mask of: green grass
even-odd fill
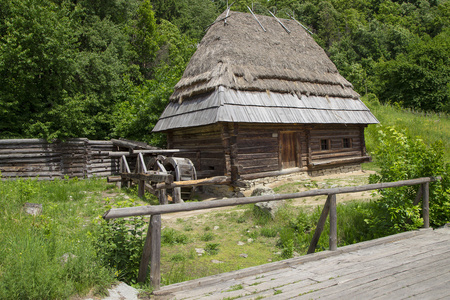
[[[0,206],[4,210],[0,218],[0,299],[51,299],[68,298],[74,295],[83,295],[93,290],[99,293],[104,292],[111,283],[118,279],[123,279],[125,272],[135,278],[138,270],[126,270],[113,263],[132,261],[139,264],[143,240],[131,240],[131,219],[122,227],[112,227],[115,239],[110,243],[111,233],[107,231],[106,222],[99,217],[110,207],[125,207],[144,203],[135,200],[133,192],[125,194],[102,180],[79,180],[73,179],[48,182],[33,180],[0,181]],[[301,255],[306,253],[322,207],[292,207],[292,201],[286,201],[286,206],[280,209],[273,219],[255,210],[253,205],[244,205],[220,211],[169,221],[163,219],[161,259],[162,284],[164,285],[259,265],[291,257],[295,251]],[[339,246],[367,239],[364,220],[371,203],[355,203],[338,206]],[[23,213],[24,202],[41,203],[44,209],[42,215],[34,217]],[[279,187],[279,192],[289,192],[300,187],[308,189],[312,187],[297,183]],[[319,242],[318,250],[328,249],[328,224]],[[331,180],[306,184],[313,186],[323,186],[340,185],[339,181]],[[146,223],[138,222],[143,229],[136,232],[146,232]],[[349,180],[348,184],[357,186],[358,180]],[[197,252],[198,247],[205,250],[200,257]],[[69,257],[67,262],[62,262],[64,254]]]
[[[382,105],[375,101],[363,101],[379,121],[382,126],[394,126],[397,128],[406,128],[412,137],[419,137],[422,139],[428,144],[441,140],[444,144],[444,159],[446,162],[450,162],[450,116],[442,113],[426,113],[416,112],[409,109],[405,109],[391,105]],[[378,125],[369,125],[365,132],[366,141],[366,145],[369,152],[375,149],[377,144],[375,131],[376,133]]]
[[[100,292],[106,291],[106,287],[115,280],[112,272],[98,263],[96,252],[92,244],[92,224],[91,220],[104,212],[101,193],[109,188],[104,181],[96,180],[59,180],[51,181],[23,180],[14,180],[0,181],[0,205],[2,212],[0,219],[0,299],[52,299],[67,298],[72,295],[77,294],[83,295],[93,288]],[[35,216],[25,214],[22,207],[26,202],[43,204],[43,211],[41,215]]]

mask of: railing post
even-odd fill
[[[153,287],[157,291],[160,287],[160,270],[161,236],[161,215],[152,215],[150,220],[148,229],[141,260],[137,282],[144,283],[147,276],[148,265],[150,261],[150,280]]]
[[[323,231],[326,220],[329,213],[330,207],[330,200],[332,195],[328,195],[327,199],[324,206],[315,231],[309,247],[308,250],[307,254],[309,254],[314,253],[321,235],[322,231]]]
[[[330,225],[329,244],[330,250],[333,251],[337,250],[337,219],[336,198],[336,194],[329,195],[330,197]]]
[[[151,258],[150,275],[150,279],[152,286],[155,290],[159,290],[160,286],[161,279],[160,272],[161,245],[161,215],[153,215],[151,219],[151,228],[152,226],[151,235]]]
[[[424,228],[429,228],[429,182],[426,182],[421,185],[422,187],[422,192],[423,196],[422,200],[423,208],[422,212],[423,214]]]

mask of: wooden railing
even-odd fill
[[[440,180],[440,177],[426,177],[415,179],[392,182],[372,184],[360,186],[344,187],[312,190],[288,194],[279,194],[242,198],[230,198],[214,201],[170,204],[172,205],[144,206],[110,209],[103,216],[104,219],[110,219],[134,216],[150,215],[151,217],[141,260],[138,277],[138,282],[144,282],[146,278],[148,266],[150,261],[150,280],[154,289],[158,290],[160,286],[160,264],[161,242],[161,214],[233,206],[262,202],[301,198],[306,197],[324,195],[328,196],[320,217],[312,240],[307,254],[314,253],[319,239],[322,232],[328,215],[330,222],[329,244],[331,252],[337,249],[337,226],[336,195],[396,187],[416,185],[421,184],[414,202],[416,206],[422,198],[424,227],[429,228],[429,183]],[[165,190],[166,184],[160,184],[155,188],[160,189],[159,196],[160,203],[167,203]]]

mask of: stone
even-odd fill
[[[248,254],[242,253],[241,252],[240,257],[247,258],[248,256]]]
[[[261,202],[255,204],[255,208],[259,209],[260,210],[264,213],[265,213],[269,214],[272,219],[274,219],[276,214],[276,213],[280,207],[284,205],[285,201],[283,200],[278,200],[280,201]]]
[[[245,245],[245,243],[241,241],[238,241],[237,245],[240,246]]]
[[[195,248],[195,250],[198,256],[202,256],[205,252],[205,250],[201,248]]]
[[[285,201],[272,201],[268,202],[260,202],[255,204],[255,207],[259,209],[264,213],[268,213],[271,217],[273,220],[275,217],[275,215],[279,208],[279,207],[283,206]],[[273,190],[273,189],[265,187],[260,187],[255,189],[254,189],[251,195],[253,198],[253,196],[257,196],[270,195],[275,194]]]
[[[250,237],[247,241],[248,243],[252,243],[254,240],[251,238]]]
[[[218,226],[215,226],[214,225],[213,230],[217,230],[221,227]]]
[[[212,263],[217,264],[223,263],[225,262],[221,261],[213,259],[214,260],[211,260]]]
[[[258,187],[260,188],[255,188],[252,192],[251,196],[259,196],[275,194],[273,190],[273,189],[265,187]]]
[[[25,212],[26,213],[31,215],[36,216],[41,214],[43,209],[43,205],[42,204],[32,203],[27,203],[29,202],[25,203],[23,208]]]

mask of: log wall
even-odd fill
[[[180,153],[181,156],[191,159],[196,167],[199,178],[227,175],[232,175],[232,166],[238,166],[240,175],[257,174],[275,172],[283,169],[283,148],[282,137],[288,135],[296,141],[289,144],[293,152],[290,159],[295,161],[288,164],[300,170],[309,171],[313,169],[329,168],[335,165],[346,165],[360,162],[350,160],[366,157],[364,141],[364,126],[354,125],[338,125],[334,124],[328,125],[322,124],[290,125],[231,123],[219,123],[214,125],[175,130],[168,133],[168,148],[174,148],[193,151]],[[321,140],[326,140],[329,146],[326,150],[321,148]],[[344,147],[344,138],[349,143],[348,147]]]
[[[80,138],[67,141],[50,143],[41,139],[14,139],[0,140],[0,171],[3,178],[18,178],[38,177],[43,180],[49,180],[57,178],[70,177],[89,178],[94,176],[103,177],[119,173],[119,160],[108,156],[109,151],[120,150],[110,141],[103,141],[91,140]]]
[[[214,125],[198,127],[178,130],[168,133],[168,149],[181,149],[184,151],[178,155],[190,159],[194,164],[199,178],[203,178],[223,175],[228,173],[225,158],[225,148],[224,143],[227,143],[222,137],[223,126],[219,124]]]

